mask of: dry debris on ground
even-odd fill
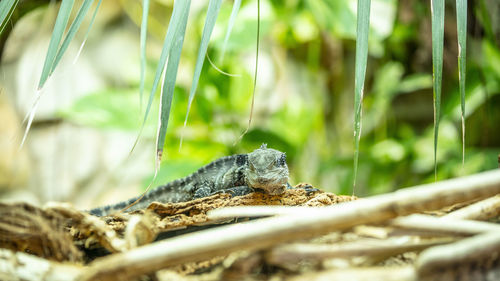
[[[227,194],[219,194],[189,202],[165,204],[153,203],[147,209],[128,213],[121,213],[99,218],[77,210],[66,204],[52,204],[43,208],[34,207],[27,204],[0,204],[0,280],[272,280],[500,280],[500,226],[497,222],[500,212],[500,171],[492,171],[467,177],[402,190],[388,194],[359,199],[351,196],[341,196],[320,191],[311,192],[298,186],[279,196],[255,193],[233,198]]]

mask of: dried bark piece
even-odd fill
[[[0,280],[14,280],[37,281],[55,281],[53,280],[70,281],[77,280],[77,278],[82,272],[84,268],[83,267],[66,263],[61,263],[37,257],[33,255],[27,254],[20,252],[15,252],[5,249],[0,249]]]
[[[442,246],[433,247],[422,252],[417,260],[416,267],[418,273],[419,279],[427,281],[434,280],[446,281],[451,280],[487,280],[489,281],[500,280],[500,235],[497,231],[485,233],[450,244]]]
[[[287,189],[283,195],[270,195],[265,193],[257,192],[252,193],[242,196],[232,197],[228,194],[219,194],[186,202],[164,204],[156,202],[151,203],[147,210],[153,211],[161,217],[161,221],[157,224],[159,231],[166,231],[179,229],[194,225],[203,225],[213,223],[220,223],[221,220],[208,218],[207,214],[209,211],[225,207],[240,206],[305,206],[324,206],[353,200],[357,197],[345,196],[339,196],[332,193],[320,192],[309,192],[301,188]]]
[[[41,209],[25,203],[8,204],[0,203],[0,247],[10,249],[14,251],[25,252],[56,261],[81,261],[83,256],[81,252],[74,246],[71,235],[64,229],[66,225],[66,218],[54,212],[48,212]]]

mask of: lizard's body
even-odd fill
[[[198,198],[205,197],[218,192],[226,192],[236,195],[243,195],[251,192],[255,189],[260,189],[267,193],[277,195],[283,193],[287,187],[288,183],[288,168],[286,162],[286,157],[284,153],[273,149],[268,149],[264,143],[259,149],[247,154],[239,154],[220,158],[201,168],[189,176],[173,181],[165,185],[157,187],[147,194],[138,202],[126,210],[131,211],[145,208],[151,203],[155,201],[165,203],[183,202]],[[92,209],[89,213],[99,216],[107,215],[121,210],[135,202],[140,197],[136,197],[115,204]]]

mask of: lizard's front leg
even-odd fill
[[[204,198],[202,197],[207,197],[213,194],[212,190],[212,186],[210,183],[206,182],[197,185],[194,190],[193,199]]]
[[[226,193],[230,194],[234,197],[235,196],[241,196],[254,192],[255,190],[247,186],[238,186],[234,187],[228,188],[218,191],[217,191],[212,194],[221,193]]]

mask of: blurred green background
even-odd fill
[[[206,60],[187,126],[183,128],[191,80],[207,7],[207,1],[194,1],[190,14],[161,169],[154,186],[186,175],[216,158],[231,154],[249,152],[266,142],[270,147],[286,152],[291,173],[291,184],[306,182],[327,191],[351,194],[353,179],[353,119],[356,0],[261,0],[261,38],[258,77],[252,126],[246,135],[238,141],[248,122],[252,94],[257,18],[257,1],[243,1],[223,58],[222,47],[233,1],[224,1],[209,45],[208,56],[219,69],[237,76],[223,75]],[[398,188],[434,181],[432,77],[430,1],[412,0],[372,0],[368,66],[365,85],[359,167],[355,194],[361,196],[391,191]],[[455,1],[446,1],[442,112],[438,149],[438,180],[469,174],[498,167],[497,157],[500,151],[500,4],[496,1],[469,1],[468,19],[465,162],[462,166],[460,103],[458,88]],[[137,135],[142,118],[139,99],[139,59],[130,71],[138,73],[119,83],[109,83],[97,91],[89,92],[56,113],[66,122],[100,130],[125,131]],[[172,1],[152,1],[149,22],[146,96],[152,84],[161,45],[172,9]],[[140,1],[124,0],[115,2],[121,8],[103,28],[124,28],[138,34],[141,17]],[[155,142],[158,100],[141,136],[141,142]],[[154,169],[142,177],[143,188],[153,179]],[[184,138],[180,151],[179,146],[181,134]],[[151,148],[151,162],[155,154]]]

